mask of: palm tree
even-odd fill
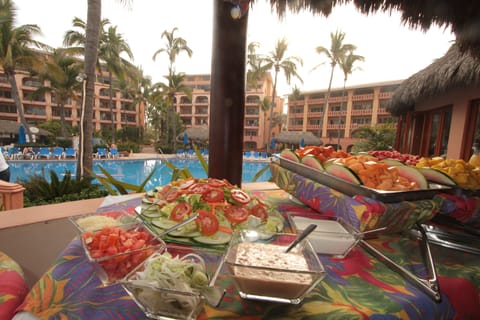
[[[293,56],[291,57],[285,57],[286,52],[288,49],[288,45],[287,41],[284,37],[283,39],[277,41],[274,51],[271,51],[267,57],[261,59],[266,63],[265,66],[266,70],[274,69],[274,82],[271,102],[269,127],[268,131],[267,152],[269,152],[270,146],[271,137],[271,133],[273,125],[273,111],[275,103],[277,82],[279,72],[283,70],[287,83],[290,84],[292,77],[297,77],[303,84],[303,81],[297,72],[297,63],[303,66],[303,62],[301,58]]]
[[[166,38],[167,43],[165,44],[165,48],[161,48],[155,52],[152,58],[155,62],[157,55],[164,52],[167,53],[169,59],[168,74],[165,78],[168,80],[168,86],[163,88],[166,93],[167,102],[170,107],[168,113],[175,107],[173,106],[174,100],[175,90],[179,87],[181,91],[188,92],[181,82],[185,79],[185,75],[182,73],[176,75],[175,66],[176,57],[181,53],[186,52],[190,58],[194,52],[188,47],[186,40],[181,37],[175,37],[174,34],[178,29],[174,27],[171,32],[165,30],[162,34],[161,38]],[[176,150],[176,121],[174,121],[173,138],[174,150]],[[167,143],[169,143],[169,121],[167,121],[166,136]],[[167,117],[169,119],[172,117],[168,114]]]
[[[133,54],[128,44],[121,35],[117,33],[117,26],[110,26],[107,32],[101,36],[99,54],[100,59],[105,61],[107,72],[108,70],[109,84],[109,106],[111,115],[112,137],[112,141],[115,142],[115,122],[113,108],[113,79],[112,75],[114,74],[117,79],[124,79],[127,74],[125,71],[129,62],[122,58],[121,54],[125,53],[133,61]]]
[[[321,55],[325,54],[330,61],[331,68],[331,72],[327,92],[325,98],[325,107],[321,116],[320,121],[319,137],[326,137],[326,132],[323,132],[323,124],[325,117],[328,112],[328,106],[334,72],[336,66],[343,60],[345,55],[350,52],[356,49],[355,45],[349,44],[343,44],[345,33],[337,30],[335,34],[333,33],[330,34],[331,42],[330,49],[320,46],[316,47],[316,52]],[[315,69],[324,63],[318,65],[313,69]]]
[[[259,80],[263,79],[268,71],[269,70],[266,66],[264,62],[261,58],[256,52],[256,48],[260,46],[258,42],[252,42],[248,45],[247,64],[247,84],[255,89],[257,89],[259,85]]]
[[[353,71],[361,68],[358,68],[354,67],[354,63],[358,61],[364,61],[365,59],[363,56],[357,55],[352,52],[354,51],[350,51],[347,55],[343,56],[339,64],[340,67],[343,72],[344,76],[344,80],[342,94],[342,104],[344,97],[346,88],[346,84],[348,77],[348,75],[352,74]],[[340,126],[338,126],[337,139],[338,139],[337,148],[339,148],[340,144]]]
[[[260,101],[259,104],[260,109],[263,111],[264,115],[264,125],[263,140],[262,145],[264,145],[267,143],[269,142],[265,141],[265,131],[267,126],[266,124],[267,116],[267,112],[270,108],[271,104],[272,105],[269,98],[268,97],[264,97],[263,100]]]
[[[176,150],[176,126],[177,122],[176,111],[173,115],[173,120],[171,113],[175,100],[175,94],[180,92],[185,94],[190,100],[192,96],[191,89],[187,86],[183,84],[185,78],[185,74],[183,73],[176,74],[170,70],[169,75],[165,77],[167,80],[168,84],[161,83],[159,84],[162,89],[161,91],[167,106],[169,106],[167,113],[167,130],[166,135],[167,144],[169,141],[169,131],[168,124],[171,123],[173,124],[173,132],[172,136],[173,142],[173,149]]]
[[[69,99],[76,100],[77,98],[77,92],[81,89],[81,84],[76,79],[81,72],[82,66],[78,60],[71,56],[68,56],[60,50],[54,50],[51,59],[45,64],[44,68],[39,75],[39,79],[43,82],[48,79],[49,86],[43,86],[37,89],[34,93],[34,95],[43,95],[47,92],[51,92],[60,108],[60,115],[61,131],[60,133],[62,137],[66,137],[65,112],[65,104]]]
[[[0,64],[11,86],[12,95],[21,123],[25,129],[30,141],[33,141],[31,131],[25,117],[22,103],[20,99],[19,90],[15,78],[16,70],[20,68],[37,69],[42,65],[43,55],[37,51],[33,50],[32,47],[47,49],[49,48],[40,42],[33,40],[34,36],[41,35],[41,30],[37,25],[29,24],[14,27],[16,17],[14,3],[9,0],[2,0],[0,3],[0,15],[2,19],[0,23]]]

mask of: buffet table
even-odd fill
[[[218,285],[226,289],[226,295],[218,308],[206,306],[198,319],[298,319],[302,318],[345,319],[480,319],[480,256],[435,246],[431,247],[435,261],[442,299],[438,303],[372,256],[359,246],[353,249],[345,259],[336,259],[321,255],[321,260],[327,272],[327,276],[307,297],[300,305],[275,304],[241,299],[236,292],[230,279],[221,273],[217,281]],[[35,285],[16,312],[24,312],[42,319],[142,319],[146,317],[120,285],[103,287],[86,258],[78,237],[74,238],[49,269]],[[418,241],[399,234],[381,236],[368,242],[381,250],[387,256],[417,274],[426,274],[426,269],[419,251]],[[278,190],[254,191],[253,194],[274,206],[283,214],[292,213],[310,215],[319,213],[295,199],[288,192]],[[139,198],[122,203],[129,210],[133,210],[139,203]],[[109,210],[108,206],[99,210]]]

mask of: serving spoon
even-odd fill
[[[304,239],[312,232],[314,231],[317,226],[316,224],[310,224],[299,234],[297,236],[293,242],[289,245],[285,251],[285,253],[288,253],[290,251],[298,244]]]

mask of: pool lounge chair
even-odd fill
[[[110,148],[109,155],[108,153],[109,158],[118,158],[119,156],[118,148]]]
[[[8,158],[10,160],[17,160],[22,158],[22,153],[18,147],[12,147],[8,149],[7,159]]]
[[[71,158],[76,159],[77,155],[75,149],[71,147],[69,147],[65,149],[65,152],[64,156],[65,160],[67,158]]]
[[[97,153],[95,155],[96,158],[108,158],[108,154],[106,148],[97,148]]]
[[[64,151],[65,151],[63,147],[56,147],[53,149],[52,156],[53,158],[60,159],[64,158]]]
[[[41,147],[36,157],[38,159],[47,158],[45,159],[50,159],[51,155],[50,148],[48,147]]]

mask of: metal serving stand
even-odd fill
[[[307,166],[303,164],[280,157],[272,158],[272,162],[285,169],[293,172],[320,184],[331,188],[351,197],[358,195],[368,197],[384,203],[391,203],[403,201],[412,201],[430,199],[439,191],[445,192],[451,189],[449,186],[433,183],[429,183],[429,189],[425,189],[408,191],[386,191],[369,188],[362,185],[351,183],[324,172]],[[399,274],[405,279],[424,292],[437,302],[441,301],[441,295],[434,262],[429,243],[433,237],[428,232],[428,226],[417,224],[411,231],[420,242],[420,248],[427,271],[427,277],[423,279],[406,269],[389,258],[376,248],[368,243],[368,239],[362,239],[359,244],[367,251],[388,267]]]

